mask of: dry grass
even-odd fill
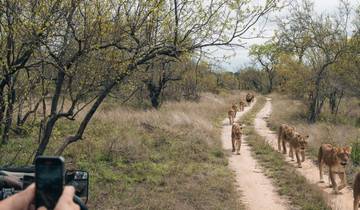
[[[291,209],[318,210],[326,210],[331,209],[325,202],[325,197],[321,191],[315,186],[307,182],[307,180],[297,172],[295,168],[284,160],[284,156],[280,153],[276,151],[266,142],[264,138],[258,135],[253,127],[254,119],[265,103],[264,97],[256,97],[258,98],[257,102],[252,110],[243,116],[242,121],[246,124],[251,126],[246,126],[245,133],[247,136],[247,141],[252,148],[252,151],[255,158],[259,160],[259,164],[264,168],[265,174],[273,180],[276,185],[279,194],[288,198],[291,203]]]
[[[225,117],[231,103],[239,101],[240,95],[237,91],[232,94],[225,94],[218,95],[204,94],[199,102],[169,102],[163,105],[160,110],[150,110],[144,111],[120,106],[113,101],[106,102],[96,114],[87,129],[83,140],[70,146],[64,154],[67,168],[74,168],[88,170],[91,176],[89,205],[91,209],[190,209],[242,209],[234,184],[234,178],[232,172],[228,169],[226,157],[222,150],[220,141],[221,121]],[[1,154],[8,154],[0,158],[0,164],[6,164],[13,160],[14,164],[21,165],[26,163],[36,146],[36,136],[32,134],[25,138],[13,139],[9,145],[1,149]],[[46,154],[51,154],[59,145],[64,137],[75,130],[78,122],[69,123],[65,121],[59,121]],[[14,159],[17,150],[21,150],[20,154]]]
[[[278,127],[283,123],[291,124],[302,133],[310,135],[309,142],[309,148],[308,153],[315,161],[317,156],[318,149],[322,143],[328,143],[338,145],[350,145],[360,140],[360,129],[354,126],[355,120],[360,109],[352,110],[356,105],[356,100],[354,99],[346,101],[341,107],[339,114],[339,119],[342,119],[341,122],[330,119],[326,106],[322,118],[319,122],[310,125],[306,121],[306,106],[300,101],[290,99],[286,96],[282,96],[276,93],[271,95],[273,106],[273,112],[269,120],[270,127],[274,130],[278,130]],[[352,182],[354,173],[360,169],[350,164],[348,167],[350,184]],[[355,150],[353,152],[355,153],[360,152]]]

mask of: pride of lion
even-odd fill
[[[329,176],[329,181],[334,193],[339,195],[339,191],[343,189],[347,186],[345,168],[350,159],[351,151],[351,147],[348,146],[344,147],[339,147],[328,144],[322,144],[319,149],[318,156],[320,183],[324,182],[323,177],[323,167],[325,164],[328,168]],[[305,150],[308,144],[309,135],[304,135],[297,131],[295,127],[283,123],[279,128],[278,135],[278,150],[284,154],[287,154],[287,144],[289,147],[289,155],[294,162],[294,152],[298,167],[302,167],[301,163],[305,161]],[[253,93],[248,93],[243,101],[241,98],[238,107],[234,102],[228,113],[230,124],[232,127],[231,134],[232,150],[236,155],[240,155],[242,133],[243,126],[239,123],[235,123],[236,111],[244,111],[244,107],[249,105],[253,102],[255,97]],[[360,171],[355,177],[353,189],[354,202],[353,204],[354,210],[358,209],[360,202]],[[341,179],[341,183],[337,184],[335,179],[336,175]]]

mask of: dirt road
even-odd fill
[[[349,187],[345,189],[341,190],[342,194],[336,195],[332,193],[332,188],[328,188],[329,184],[327,181],[328,177],[324,175],[324,179],[326,183],[319,183],[319,172],[318,168],[308,157],[305,162],[302,163],[302,168],[297,168],[297,171],[309,181],[310,183],[315,184],[325,192],[328,197],[328,201],[333,210],[346,210],[353,209],[353,202],[352,191]],[[255,124],[255,128],[259,135],[265,137],[267,142],[277,151],[277,134],[271,131],[267,126],[266,119],[271,115],[272,109],[271,99],[268,98],[266,103],[262,110],[256,115]],[[291,160],[287,155],[286,160],[292,163],[295,167],[297,166],[295,161],[291,161]],[[336,181],[339,183],[339,180]]]
[[[250,146],[247,145],[246,141],[243,137],[241,149],[241,155],[234,155],[231,151],[232,147],[231,142],[231,127],[229,124],[229,120],[225,119],[223,122],[222,135],[222,142],[223,148],[229,155],[229,167],[233,170],[236,175],[236,179],[238,190],[242,192],[242,196],[241,201],[246,207],[246,209],[253,210],[265,209],[268,210],[282,210],[289,209],[287,200],[283,198],[278,195],[275,188],[270,179],[263,174],[261,169],[257,162],[251,155]],[[254,101],[250,107],[246,107],[244,111],[237,113],[237,120],[245,113],[249,111],[255,103]]]

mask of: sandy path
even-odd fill
[[[297,171],[309,181],[310,183],[315,184],[325,192],[328,197],[329,205],[335,210],[348,210],[353,209],[353,200],[352,191],[349,187],[345,189],[341,190],[342,194],[336,195],[332,193],[332,188],[328,188],[329,182],[327,181],[328,177],[324,174],[325,183],[319,183],[319,172],[318,168],[308,157],[302,164],[302,168],[297,168]],[[271,115],[272,109],[271,99],[267,98],[267,102],[261,111],[256,115],[255,124],[255,128],[259,135],[265,137],[267,142],[277,151],[277,134],[271,131],[267,126],[266,119]],[[297,167],[296,161],[291,161],[287,154],[286,160],[294,165],[294,167]],[[337,184],[339,181],[337,178]]]
[[[223,122],[222,135],[222,141],[223,149],[230,154],[229,157],[229,166],[236,174],[236,178],[238,190],[242,191],[242,202],[246,207],[246,209],[253,210],[258,210],[262,209],[271,210],[283,210],[288,209],[287,201],[278,195],[275,188],[272,183],[271,180],[264,175],[260,167],[257,163],[255,159],[251,156],[251,152],[250,148],[243,139],[241,149],[241,155],[233,155],[231,152],[232,147],[231,142],[231,127],[229,124],[229,120],[225,119]],[[236,118],[237,120],[245,113],[250,110],[255,103],[252,103],[251,107],[245,107],[245,110],[242,112],[238,112]]]

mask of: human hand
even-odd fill
[[[32,203],[33,199],[34,201],[35,193],[35,184],[31,184],[30,186],[25,189],[25,190],[15,194],[0,202],[0,209],[3,210],[33,210],[36,208],[35,207]]]
[[[73,202],[73,200],[75,193],[75,188],[72,186],[66,186],[63,191],[63,192],[56,205],[54,210],[80,210],[80,206]],[[44,207],[41,207],[37,209],[40,210],[48,210]]]

